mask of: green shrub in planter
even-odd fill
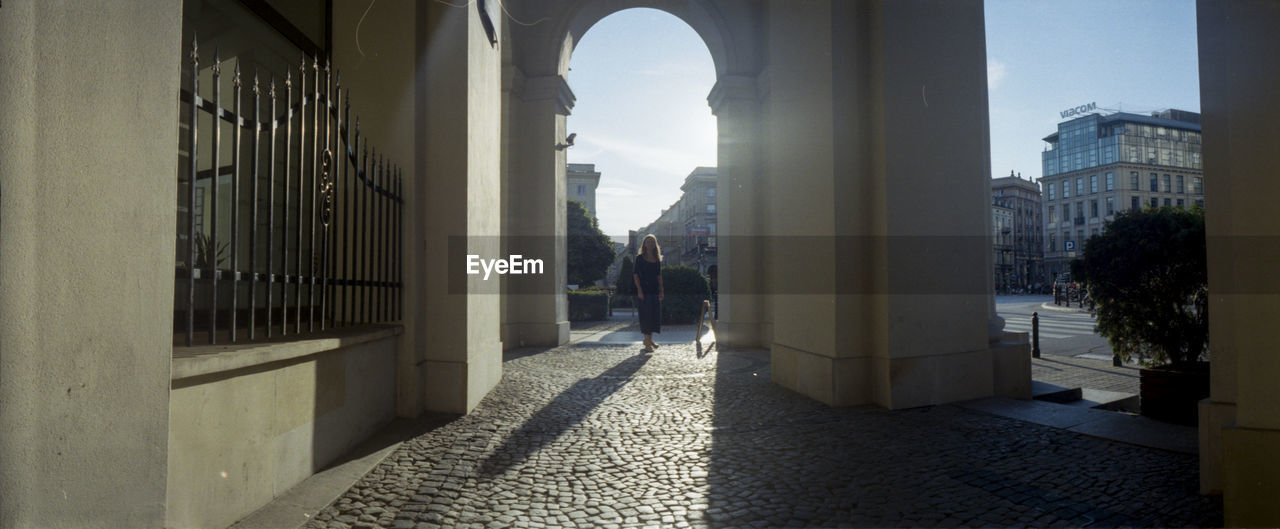
[[[703,301],[710,298],[710,290],[708,282],[696,269],[683,265],[668,267],[664,266],[661,273],[664,289],[664,300],[662,304],[662,323],[679,324],[696,322]]]
[[[568,309],[570,321],[594,321],[607,319],[608,315],[610,294],[605,290],[588,290],[584,291],[568,291]]]

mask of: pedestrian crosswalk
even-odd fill
[[[1058,339],[1095,334],[1094,328],[1095,322],[1093,317],[1087,314],[1073,313],[1049,313],[1045,311],[1039,314],[1040,339]],[[1032,326],[1030,315],[1002,313],[999,315],[1005,319],[1004,330],[1012,332],[1031,332]]]

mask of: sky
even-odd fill
[[[1062,110],[1094,102],[1099,110],[1143,113],[1170,108],[1200,112],[1194,0],[986,0],[986,18],[992,177],[1007,176],[1012,169],[1031,179],[1041,177],[1040,154],[1046,146],[1042,138],[1056,131]],[[601,230],[616,238],[650,223],[681,196],[679,187],[693,167],[716,165],[716,124],[705,99],[715,82],[713,62],[704,43],[691,28],[672,15],[652,8],[623,10],[601,20],[584,35],[571,56],[568,83],[578,99],[567,121],[568,132],[579,135],[567,155],[570,163],[594,163],[602,175],[597,195],[597,209]]]

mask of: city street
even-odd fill
[[[1005,331],[1031,333],[1031,314],[1038,311],[1040,320],[1040,346],[1042,355],[1069,356],[1100,360],[1110,360],[1112,356],[1111,348],[1105,339],[1094,332],[1094,318],[1086,312],[1076,308],[1054,307],[1052,295],[1010,295],[996,297],[997,312],[1005,321]],[[1046,304],[1053,308],[1045,308]]]

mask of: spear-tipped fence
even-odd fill
[[[221,60],[216,51],[210,68],[200,70],[198,45],[193,39],[179,96],[185,112],[179,181],[175,315],[176,342],[188,344],[261,339],[357,324],[393,321],[401,319],[403,206],[401,169],[380,155],[376,162],[369,155],[367,138],[361,137],[358,124],[350,126],[350,93],[318,58],[301,58],[294,92],[293,72],[285,72],[283,91],[278,91],[273,73],[263,91],[257,71],[248,90],[251,111],[241,114],[245,85],[238,63],[234,73],[230,110],[223,107]],[[201,90],[201,73],[208,75],[211,87]],[[229,160],[221,152],[230,140]],[[219,218],[219,209],[225,209],[230,216]]]

